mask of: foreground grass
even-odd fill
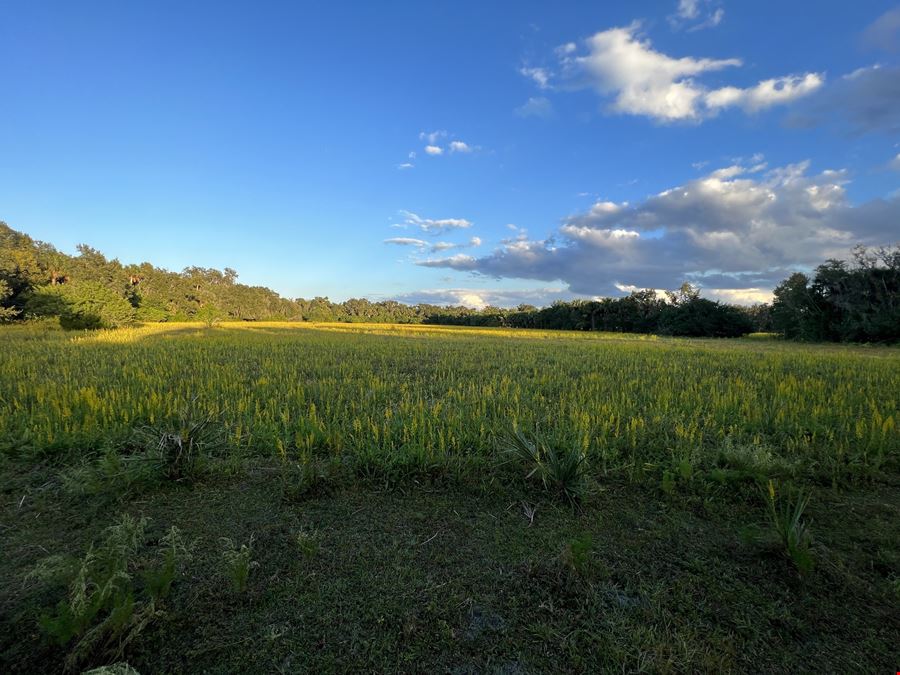
[[[0,671],[10,672],[76,671],[124,659],[143,672],[554,672],[891,671],[900,661],[900,433],[900,352],[893,348],[808,347],[771,340],[703,341],[600,334],[400,326],[260,324],[217,327],[161,326],[79,335],[17,327],[0,332]],[[114,578],[110,602],[61,646],[49,638],[72,627],[64,607],[82,606],[96,584]],[[112,552],[109,532],[143,531]]]
[[[435,488],[416,482],[386,490],[360,485],[337,488],[332,494],[296,501],[277,486],[278,467],[257,465],[240,478],[167,488],[137,497],[67,498],[54,485],[53,470],[5,465],[1,516],[4,544],[0,553],[0,659],[7,673],[59,671],[67,651],[51,643],[38,627],[37,617],[66,591],[26,576],[36,563],[50,554],[80,555],[121,512],[150,517],[150,531],[159,537],[173,524],[195,543],[194,554],[175,581],[160,615],[128,647],[123,657],[140,671],[291,672],[400,671],[513,673],[614,670],[655,672],[768,671],[888,672],[900,661],[900,550],[900,492],[894,486],[855,491],[816,490],[809,513],[815,528],[816,574],[802,579],[778,549],[746,535],[747,525],[764,522],[765,512],[752,487],[740,491],[703,482],[671,496],[624,484],[604,485],[577,511],[530,490],[473,483]],[[252,565],[244,593],[231,586],[218,543],[222,537],[252,544]],[[80,666],[98,665],[108,659],[98,652]]]

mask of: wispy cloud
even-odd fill
[[[715,27],[721,23],[725,13],[723,8],[716,6],[718,3],[713,0],[679,0],[675,13],[669,16],[668,20],[673,29],[679,30],[684,28],[689,32]]]
[[[455,140],[450,142],[449,146],[450,152],[457,153],[468,153],[472,152],[472,148],[466,143],[458,140]]]
[[[436,234],[447,231],[470,228],[473,222],[462,218],[452,218],[436,219],[424,218],[410,211],[403,210],[399,212],[403,217],[403,222],[392,225],[395,227],[405,228],[409,227],[416,228],[424,232],[431,234]]]
[[[386,244],[414,247],[423,251],[427,250],[433,253],[444,252],[451,250],[474,248],[480,246],[482,243],[481,237],[473,236],[468,241],[455,243],[452,242],[440,241],[433,243],[420,239],[408,237],[394,237],[383,240]]]
[[[548,98],[542,96],[540,97],[530,97],[525,103],[514,110],[515,114],[522,118],[532,117],[548,119],[554,115],[554,109],[552,104]]]

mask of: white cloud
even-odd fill
[[[525,103],[514,110],[515,114],[521,117],[529,117],[548,118],[552,117],[554,113],[554,109],[551,102],[545,97],[530,97]]]
[[[436,252],[479,247],[482,243],[481,237],[473,236],[466,242],[457,243],[445,242],[437,242],[430,247],[430,252]]]
[[[757,288],[735,289],[719,288],[721,289],[709,288],[703,288],[702,295],[710,299],[717,300],[731,304],[748,305],[763,303],[769,303],[773,300],[773,295],[771,291]]]
[[[384,240],[384,243],[389,244],[407,246],[424,247],[428,246],[428,242],[420,239],[405,237],[392,237]]]
[[[900,154],[897,154],[888,164],[889,168],[896,171],[900,171]]]
[[[544,239],[514,237],[485,257],[459,256],[429,259],[418,264],[476,273],[483,276],[565,282],[573,293],[591,296],[612,294],[624,287],[675,288],[685,279],[716,292],[716,297],[747,301],[761,297],[794,270],[808,269],[832,257],[845,257],[856,243],[871,245],[891,244],[897,237],[896,224],[900,219],[900,195],[853,205],[846,195],[846,172],[830,170],[810,175],[808,161],[769,170],[733,166],[722,168],[631,205],[600,201],[585,212],[565,219],[559,229]]]
[[[403,210],[399,213],[404,216],[403,223],[393,225],[401,228],[411,227],[415,227],[426,233],[435,234],[451,230],[464,229],[471,227],[472,223],[466,219],[456,218],[435,219],[423,218],[412,212]]]
[[[549,87],[550,74],[547,69],[538,67],[523,67],[519,69],[520,74],[530,79],[541,89],[545,89]]]
[[[667,18],[673,29],[678,30],[687,26],[689,32],[717,26],[724,19],[724,10],[720,7],[713,7],[716,3],[710,0],[679,0],[675,13]]]
[[[743,89],[731,86],[722,87],[706,94],[705,101],[707,107],[712,110],[734,106],[738,106],[748,112],[755,112],[779,104],[783,104],[808,95],[823,85],[825,79],[818,73],[808,73],[803,76],[788,76],[761,81],[756,86]]]
[[[447,136],[447,132],[444,130],[436,130],[438,131],[426,132],[424,131],[419,133],[419,139],[425,141],[429,145],[436,145],[440,139]]]
[[[455,141],[451,141],[449,145],[451,153],[468,153],[472,152],[472,148],[466,143],[458,140],[453,140]]]
[[[414,168],[414,164],[407,162],[398,165],[398,169],[405,170]]]
[[[611,99],[610,110],[618,113],[647,116],[661,122],[698,121],[715,115],[725,108],[739,107],[750,113],[800,98],[819,88],[824,83],[824,77],[816,73],[786,76],[764,80],[749,88],[728,86],[710,90],[696,79],[702,75],[742,66],[742,60],[737,58],[717,59],[669,56],[653,49],[649,40],[640,38],[638,22],[628,26],[601,31],[584,41],[585,53],[569,52],[558,56],[560,68],[556,81],[565,88],[592,88],[602,96]],[[553,79],[548,73],[542,88],[550,87]]]
[[[563,287],[550,287],[519,290],[521,289],[508,290],[504,289],[469,288],[427,289],[398,296],[396,300],[414,305],[418,303],[469,307],[479,309],[489,306],[510,308],[523,304],[545,306],[557,299],[570,299],[574,296]]]
[[[425,145],[424,151],[429,155],[434,156],[438,156],[443,154],[443,148],[439,146],[431,145]]]

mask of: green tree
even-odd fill
[[[43,287],[31,295],[28,304],[28,312],[35,316],[58,316],[61,326],[65,329],[91,329],[120,327],[132,323],[135,317],[135,310],[129,302],[119,294],[98,282],[73,282],[67,284]]]

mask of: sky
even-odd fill
[[[58,2],[0,0],[0,221],[69,252],[84,242],[125,263],[147,261],[175,271],[190,265],[236,269],[243,283],[268,286],[287,297],[367,298],[475,306],[549,303],[558,298],[617,296],[637,288],[673,289],[686,280],[700,286],[705,297],[743,303],[767,300],[776,284],[794,270],[809,270],[830,257],[845,257],[855,244],[886,245],[900,241],[900,6],[897,2],[682,0],[629,3],[435,0],[428,2]]]

